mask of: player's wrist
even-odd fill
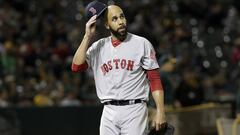
[[[163,108],[156,108],[156,112],[159,113],[165,113],[165,109]]]
[[[87,38],[91,37],[91,33],[89,32],[85,32],[84,38],[85,37],[89,37]]]
[[[91,37],[92,39],[92,34],[88,33],[85,33],[84,38],[86,40],[90,41]]]

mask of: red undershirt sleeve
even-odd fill
[[[163,90],[163,88],[161,82],[160,76],[158,71],[155,69],[153,70],[147,70],[146,73],[147,71],[147,76],[149,80],[150,84],[150,88],[151,92],[158,90]]]
[[[72,63],[71,70],[74,72],[80,72],[84,71],[88,69],[88,65],[86,61],[85,63],[79,65]]]

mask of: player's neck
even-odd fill
[[[127,35],[127,34],[123,36],[119,36],[121,35],[117,36],[111,33],[111,38],[112,40],[117,41],[117,40],[120,41],[124,41],[126,39]]]

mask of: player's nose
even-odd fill
[[[118,23],[120,26],[124,25],[124,20],[122,19],[118,19]]]

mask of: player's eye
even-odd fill
[[[122,19],[126,18],[125,17],[124,14],[121,14],[120,17]]]
[[[117,21],[117,17],[113,17],[112,20],[113,22]]]

